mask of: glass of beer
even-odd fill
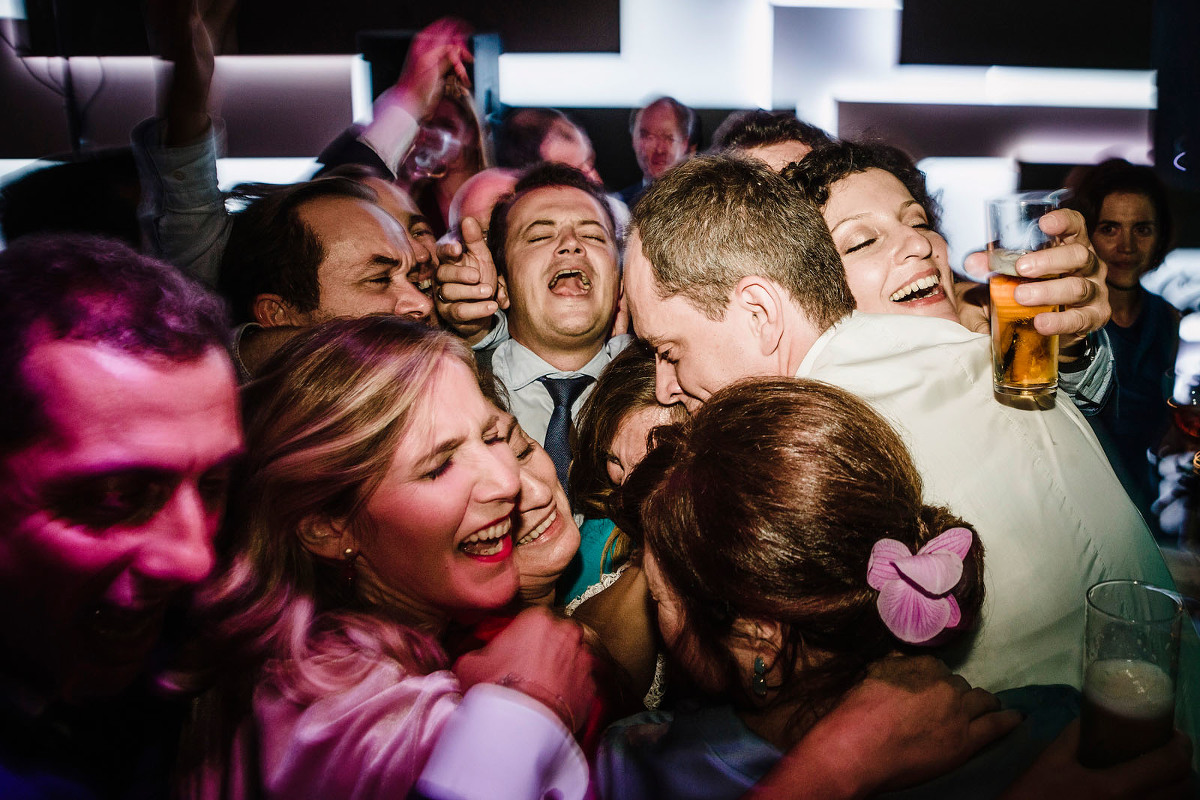
[[[1129,580],[1113,580],[1096,584],[1087,591],[1084,655],[1084,680],[1079,753],[1079,763],[1092,768],[1105,767],[1126,761],[1165,744],[1172,737],[1181,631],[1185,616],[1182,598],[1176,593],[1141,582]]]
[[[987,202],[990,310],[994,387],[996,394],[1032,398],[1054,397],[1058,382],[1058,335],[1044,336],[1035,331],[1033,319],[1039,313],[1058,310],[1058,306],[1026,306],[1015,302],[1014,293],[1017,286],[1036,280],[1017,276],[1016,261],[1024,254],[1054,246],[1054,239],[1042,231],[1038,223],[1042,216],[1057,208],[1064,191],[1052,192],[1029,192],[991,200]]]

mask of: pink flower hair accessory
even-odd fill
[[[921,547],[915,555],[903,543],[893,539],[881,539],[874,544],[869,558],[867,583],[879,592],[877,605],[881,619],[896,638],[910,644],[928,643],[946,629],[956,627],[961,621],[961,613],[957,602],[951,593],[963,575],[963,561],[973,542],[972,531],[962,526],[945,531]]]

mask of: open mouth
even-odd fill
[[[512,543],[510,535],[511,527],[511,521],[508,517],[501,521],[487,527],[471,535],[458,545],[459,549],[468,556],[487,559],[502,558],[511,551]]]
[[[107,602],[100,602],[87,618],[87,629],[96,640],[108,646],[123,648],[134,647],[156,638],[161,628],[166,608],[165,603],[157,603],[141,608],[132,609],[120,607]]]
[[[578,296],[585,295],[590,292],[592,285],[590,278],[583,270],[571,268],[558,270],[549,282],[548,287],[552,293],[567,296]]]
[[[908,302],[936,297],[944,296],[944,291],[941,286],[940,276],[936,273],[918,279],[896,291],[890,297],[891,302]]]
[[[557,508],[552,508],[550,515],[516,542],[517,547],[527,545],[539,539],[558,519],[558,513]]]

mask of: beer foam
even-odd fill
[[[1150,719],[1174,713],[1174,685],[1168,674],[1156,665],[1141,660],[1108,659],[1095,661],[1088,667],[1084,683],[1084,698],[1113,713],[1136,719]]]
[[[1017,277],[1019,274],[1016,269],[1016,260],[1032,251],[1026,250],[1013,250],[1001,248],[992,248],[988,250],[990,272]]]

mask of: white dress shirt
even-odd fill
[[[537,381],[542,377],[564,378],[587,374],[595,379],[607,364],[631,342],[633,337],[627,334],[612,337],[590,361],[578,371],[564,372],[551,365],[525,346],[510,338],[500,344],[492,357],[492,370],[497,379],[503,384],[509,396],[509,408],[527,434],[539,442],[544,442],[554,404],[546,387]],[[572,406],[572,420],[576,419],[582,405],[594,387],[594,382],[583,391]]]
[[[1081,687],[1085,592],[1093,583],[1114,578],[1136,578],[1173,589],[1173,583],[1151,534],[1110,467],[1090,427],[1068,398],[1060,396],[1053,410],[1015,410],[993,399],[989,338],[948,321],[916,317],[856,313],[824,333],[804,359],[796,375],[842,386],[864,399],[893,424],[906,443],[923,478],[926,502],[947,507],[975,527],[985,548],[985,601],[977,634],[948,654],[950,666],[974,684],[993,691],[1025,685],[1062,683]]]

